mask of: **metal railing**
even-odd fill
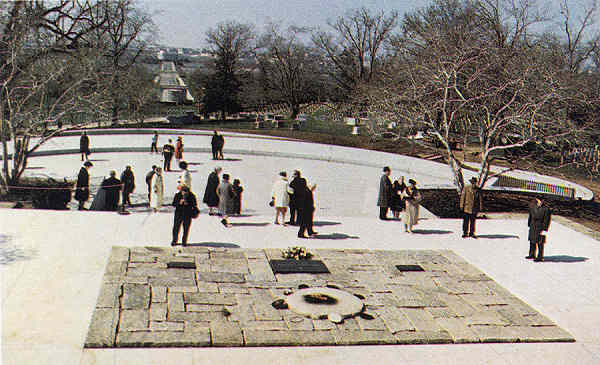
[[[511,176],[501,175],[494,184],[494,186],[502,187],[515,188],[545,193],[575,199],[575,188],[571,187],[557,185],[516,178]]]

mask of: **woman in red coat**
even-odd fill
[[[182,141],[182,137],[180,135],[177,139],[175,152],[175,156],[176,160],[180,160],[183,159],[183,153],[184,145]]]

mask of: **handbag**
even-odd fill
[[[268,205],[271,207],[273,207],[275,204],[275,199],[273,198],[269,201]]]
[[[199,208],[197,206],[193,206],[191,212],[191,216],[194,220],[195,219],[199,216],[200,212]]]

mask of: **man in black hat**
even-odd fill
[[[90,195],[89,186],[89,169],[94,165],[89,161],[85,161],[82,168],[80,169],[76,185],[75,199],[79,202],[78,210],[86,210],[84,207],[85,202],[89,199],[89,193]]]
[[[463,238],[471,237],[472,238],[477,238],[475,234],[475,230],[477,213],[482,210],[482,200],[481,191],[477,186],[477,178],[473,176],[470,180],[470,184],[464,186],[460,196],[460,208],[463,213]]]
[[[380,185],[379,190],[378,201],[377,206],[381,207],[380,208],[379,219],[384,220],[388,220],[387,215],[388,210],[390,205],[393,186],[391,181],[389,177],[391,173],[391,169],[386,165],[383,169],[383,174],[380,179]]]

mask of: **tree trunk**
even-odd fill
[[[300,111],[300,105],[295,104],[297,105],[291,105],[292,113],[289,119],[295,120],[297,117]]]

